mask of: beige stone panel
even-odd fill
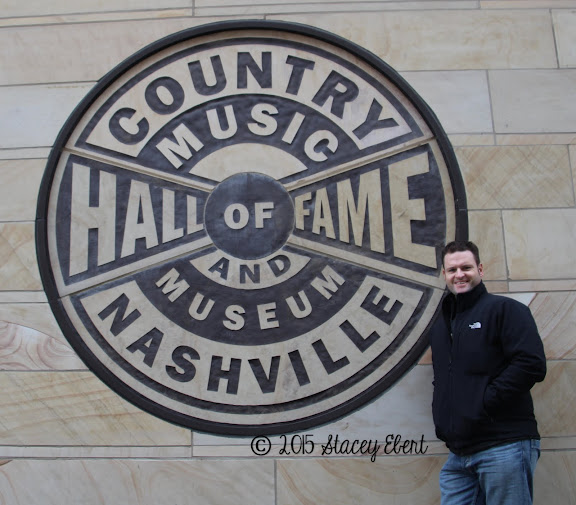
[[[34,223],[2,223],[0,227],[0,290],[37,290],[42,288],[37,265],[34,236]]]
[[[0,304],[9,303],[43,303],[47,302],[47,298],[44,292],[38,291],[0,291]]]
[[[33,1],[23,2],[16,0],[2,0],[2,11],[0,15],[2,18],[30,16],[45,16],[75,13],[86,13],[135,10],[154,9],[158,8],[158,0],[82,0],[82,2],[73,2],[69,0],[52,0],[48,2]],[[170,0],[163,3],[165,7],[175,8],[192,7],[192,0]]]
[[[576,133],[556,134],[551,134],[526,134],[516,135],[512,134],[496,135],[496,144],[499,145],[552,145],[556,144],[561,145],[565,145],[576,144]]]
[[[552,293],[538,293],[530,306],[536,320],[544,345],[548,359],[576,359],[576,292],[556,292]]]
[[[48,446],[2,446],[0,449],[0,459],[25,458],[49,458],[53,459],[58,458],[131,458],[161,459],[186,458],[190,457],[191,449],[187,446],[156,446],[140,447],[104,446],[100,447],[88,446],[66,446],[62,447]]]
[[[51,461],[15,460],[6,463],[0,467],[0,502],[10,504],[47,505],[68,505],[77,504],[90,505],[133,504],[144,505],[196,503],[226,505],[248,504],[253,505],[274,505],[274,463],[268,460],[250,460],[222,461],[216,460],[182,461],[83,460],[77,461],[55,460]]]
[[[0,370],[62,370],[85,369],[86,367],[67,343],[32,329],[15,324],[0,321]]]
[[[552,19],[553,19],[560,67],[576,67],[576,10],[558,10],[552,12]]]
[[[492,122],[486,73],[482,71],[451,71],[447,72],[405,72],[401,74],[434,111],[443,127],[449,134],[462,133],[483,133],[492,132]]]
[[[576,278],[571,280],[546,280],[542,281],[534,280],[509,282],[509,287],[511,292],[540,291],[546,292],[547,291],[559,291],[576,290]]]
[[[163,421],[134,407],[113,392],[90,372],[0,372],[0,406],[3,428],[0,434],[0,445],[60,446],[91,445],[101,446],[116,445],[125,446],[176,445],[185,446],[190,444],[190,432]]]
[[[569,152],[571,164],[573,180],[575,191],[576,189],[576,145],[569,147]]]
[[[118,64],[143,47],[168,35],[198,25],[219,20],[210,18],[175,18],[120,22],[94,23],[4,28],[0,32],[0,47],[4,48],[0,55],[0,85],[73,82],[78,81],[96,81]]]
[[[541,442],[541,449],[546,451],[559,450],[572,449],[576,449],[576,437],[549,437],[551,438],[542,437]]]
[[[374,463],[367,459],[348,459],[282,460],[277,461],[277,505],[290,505],[320,503],[329,503],[333,505],[392,503],[396,505],[430,505],[439,503],[438,475],[446,457],[419,457],[377,458]]]
[[[28,86],[8,86],[3,88],[0,97],[0,149],[32,148],[52,145],[58,133],[68,117],[74,109],[92,87],[93,83],[82,83],[80,84]]]
[[[486,281],[486,287],[489,293],[507,293],[509,290],[509,283],[506,281]]]
[[[530,279],[541,280],[559,279],[563,280],[576,277],[576,272],[574,268],[574,251],[576,247],[576,209],[544,209],[540,210],[504,211],[503,216],[505,240],[510,280],[526,280]]]
[[[455,149],[467,190],[469,209],[529,208],[540,207],[565,207],[574,205],[574,194],[571,185],[571,175],[567,146],[487,146],[485,147],[462,147]]]
[[[572,8],[576,7],[576,0],[480,0],[480,7],[483,9],[557,9]]]
[[[549,437],[570,437],[576,435],[576,410],[574,406],[576,402],[576,391],[574,387],[576,380],[576,362],[566,360],[562,361],[547,361],[547,374],[544,381],[535,385],[532,390],[536,417],[538,421],[539,431],[542,436]]]
[[[45,160],[41,159],[26,160],[0,161],[0,221],[30,221],[35,219],[36,211],[37,196],[45,166]]]
[[[312,25],[331,31],[351,40],[377,54],[397,70],[464,70],[510,68],[555,68],[557,64],[549,13],[544,11],[480,11],[452,10],[454,11],[388,12],[379,15],[372,13],[351,13],[345,16],[333,14],[321,15],[280,16],[285,20]]]
[[[0,27],[39,25],[44,25],[72,23],[90,23],[106,21],[116,21],[147,19],[159,19],[191,16],[191,8],[187,9],[170,9],[162,10],[111,12],[99,12],[79,14],[67,14],[43,16],[0,18]]]
[[[5,160],[35,159],[45,159],[49,156],[50,152],[50,148],[46,147],[34,147],[36,148],[12,149],[0,149],[0,159]]]
[[[448,136],[453,146],[491,146],[495,144],[495,136],[492,134],[453,134]]]
[[[201,2],[196,2],[194,11],[197,16],[238,15],[304,13],[329,13],[372,12],[402,10],[402,11],[425,10],[439,10],[454,9],[455,5],[454,0],[421,0],[409,1],[405,0],[391,1],[358,1],[337,3],[332,0],[319,0],[312,2],[304,2],[258,1],[249,3],[245,0],[228,2],[224,2],[220,5],[210,0],[205,0]],[[477,0],[458,0],[457,6],[458,10],[469,9],[478,9]]]
[[[538,70],[490,71],[489,76],[495,128],[496,133],[573,133],[576,129],[576,102],[574,98],[574,91],[576,84],[576,70]]]
[[[576,145],[572,146],[569,146],[569,154],[571,166],[572,174],[572,178],[573,188],[576,194]]]
[[[468,213],[469,223],[469,238],[478,245],[480,253],[480,258],[484,268],[484,281],[503,280],[507,278],[506,262],[502,222],[500,211],[474,211]]]
[[[573,504],[576,493],[576,482],[574,478],[576,474],[576,451],[557,451],[552,452],[543,452],[536,468],[534,490],[534,504],[541,504],[550,503],[561,504]]]
[[[505,296],[515,300],[527,306],[530,306],[536,295],[536,293],[508,293],[503,296]]]
[[[65,341],[64,337],[48,303],[0,303],[0,321],[3,321],[20,325],[31,328],[63,341]]]
[[[264,6],[288,4],[298,5],[304,3],[299,0],[290,0],[286,1],[280,0],[211,0],[195,0],[194,4],[196,9],[207,8],[211,6],[236,7],[242,7],[250,5],[259,6]],[[347,3],[348,10],[353,10],[357,8],[365,8],[370,4],[375,8],[389,4],[397,6],[410,5],[418,2],[421,5],[428,5],[438,3],[436,0],[422,0],[419,2],[412,0],[376,0],[372,1],[368,0],[355,0]],[[329,7],[337,3],[333,0],[314,0],[306,3],[320,6]],[[451,3],[454,8],[454,0],[443,0],[445,4]],[[468,0],[458,0],[458,4],[463,3],[469,3]]]

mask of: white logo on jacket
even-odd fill
[[[470,329],[479,329],[481,328],[481,324],[480,322],[476,322],[474,323],[469,325]]]

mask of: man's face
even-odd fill
[[[481,263],[478,265],[471,251],[462,251],[448,254],[444,258],[444,265],[443,272],[447,288],[456,295],[470,291],[479,284],[483,275],[483,267]]]

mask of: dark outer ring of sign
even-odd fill
[[[148,57],[175,44],[197,37],[233,31],[253,30],[290,33],[309,37],[329,44],[359,58],[390,80],[414,106],[429,127],[437,141],[448,170],[454,198],[455,222],[455,239],[468,240],[467,202],[464,184],[451,143],[433,111],[403,78],[390,66],[374,54],[350,41],[327,31],[305,25],[280,21],[248,20],[244,21],[224,21],[187,29],[165,37],[136,52],[106,74],[76,107],[62,128],[51,150],[39,191],[35,227],[37,257],[41,279],[52,311],[66,338],[83,361],[108,387],[134,405],[164,420],[195,430],[230,436],[243,436],[268,435],[300,431],[333,421],[351,412],[373,400],[390,387],[412,367],[427,348],[426,328],[410,351],[401,358],[397,365],[380,380],[353,398],[328,410],[298,420],[258,425],[241,425],[209,421],[189,416],[160,405],[132,389],[109,371],[90,351],[71,322],[61,302],[52,271],[48,245],[47,219],[51,188],[57,165],[63,149],[77,125],[92,104],[117,78]]]

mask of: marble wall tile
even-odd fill
[[[439,503],[438,475],[445,458],[445,456],[431,457],[377,458],[375,462],[364,459],[321,459],[300,461],[282,460],[277,461],[278,473],[278,505],[290,505],[318,503],[330,503],[334,505],[389,503],[397,505],[430,505]]]
[[[124,11],[105,12],[78,13],[40,16],[32,14],[28,17],[18,17],[0,18],[0,27],[17,26],[43,25],[75,23],[90,23],[106,21],[117,21],[147,19],[160,19],[190,16],[192,9],[189,7],[185,9],[176,9]]]
[[[538,293],[531,305],[545,348],[548,359],[576,359],[576,292],[556,292],[554,293]]]
[[[195,0],[195,9],[207,8],[211,6],[223,7],[224,6],[235,7],[250,6],[248,5],[260,6],[289,4],[293,4],[297,5],[303,3],[299,0],[290,0],[286,1],[280,0],[221,0],[217,1],[211,0]],[[351,10],[360,4],[360,9],[366,8],[366,4],[372,3],[374,9],[386,6],[383,4],[391,3],[397,7],[417,3],[421,5],[426,5],[438,3],[434,0],[429,1],[425,0],[420,0],[420,2],[413,0],[374,0],[370,2],[370,0],[353,0],[355,1],[343,2]],[[333,0],[312,0],[307,4],[314,4],[327,6],[329,11],[332,4],[338,3]],[[454,7],[454,0],[445,0],[444,3],[452,2],[452,7]],[[462,1],[458,0],[458,4],[463,3],[468,3],[467,0]]]
[[[401,74],[429,105],[438,117],[443,127],[449,134],[462,133],[486,133],[492,131],[492,122],[486,73],[482,71],[454,71],[450,72],[405,72]]]
[[[530,305],[535,298],[536,294],[537,293],[508,293],[503,296],[505,296],[520,302],[527,306],[531,306]]]
[[[0,149],[0,159],[5,160],[37,159],[45,159],[49,156],[50,152],[50,147],[34,147],[33,148],[13,149]]]
[[[68,370],[87,369],[83,363],[67,343],[30,328],[11,323],[0,321],[0,370]]]
[[[557,64],[549,13],[545,11],[479,11],[454,10],[446,11],[387,12],[377,15],[370,13],[351,13],[347,15],[285,15],[277,18],[320,27],[329,30],[353,41],[374,52],[399,71],[418,70],[464,70],[510,68],[555,68]]]
[[[513,134],[495,135],[497,145],[565,145],[576,144],[576,133],[557,134],[551,133],[549,134],[523,134],[517,135]]]
[[[574,206],[574,194],[571,183],[571,173],[567,146],[496,146],[492,147],[460,147],[455,149],[466,187],[469,209],[481,209],[563,207]]]
[[[576,437],[543,437],[541,440],[541,449],[545,451],[560,450],[572,449],[576,449]]]
[[[332,0],[318,0],[311,2],[282,2],[278,0],[270,1],[256,1],[248,3],[244,0],[219,3],[207,0],[196,1],[194,11],[197,16],[242,15],[291,13],[335,13],[392,11],[396,10],[411,11],[423,9],[432,10],[439,10],[454,9],[455,3],[451,0],[422,0],[372,1],[336,2]],[[478,5],[477,0],[458,0],[457,6],[458,10],[469,9],[477,9]]]
[[[346,504],[350,503],[367,504],[379,503],[410,504],[438,504],[440,499],[438,484],[439,473],[446,456],[430,456],[421,458],[400,458],[378,459],[373,463],[363,460],[346,459],[336,460],[316,460],[298,461],[282,460],[278,462],[278,504],[294,505],[298,504],[323,503]],[[554,503],[568,504],[573,502],[576,486],[572,477],[576,471],[576,451],[549,452],[544,451],[537,465],[534,486],[534,504],[547,503],[553,497]]]
[[[502,220],[500,211],[473,211],[468,213],[469,223],[469,238],[478,245],[480,252],[480,258],[484,268],[484,281],[502,280],[507,278],[506,260],[504,246],[504,241]]]
[[[0,303],[0,321],[13,323],[37,330],[63,342],[66,341],[54,316],[48,303],[47,302],[11,303]]]
[[[576,70],[541,70],[489,71],[489,78],[494,117],[495,133],[573,133],[576,129],[576,102],[573,98],[576,84]]]
[[[3,18],[12,17],[35,16],[57,15],[71,13],[91,13],[97,11],[120,11],[150,9],[155,9],[159,6],[157,0],[84,0],[81,2],[72,2],[69,0],[52,0],[49,2],[39,2],[35,1],[27,2],[21,2],[17,0],[3,0],[2,5],[2,11],[0,15]],[[192,0],[168,0],[162,4],[166,8],[192,7]]]
[[[146,461],[113,460],[45,461],[15,460],[3,464],[0,468],[0,502],[9,504],[48,505],[105,505],[114,503],[123,504],[154,505],[161,503],[180,505],[195,503],[230,505],[241,503],[256,505],[274,505],[274,466],[272,461],[265,460],[207,461]]]
[[[507,293],[509,290],[509,283],[506,281],[486,281],[486,286],[488,291],[492,293]]]
[[[94,83],[36,86],[8,86],[3,88],[0,97],[0,149],[21,148],[44,146],[51,146],[64,123],[73,110],[92,87]]]
[[[503,218],[509,276],[511,280],[546,280],[555,279],[564,280],[576,277],[576,272],[574,268],[574,251],[576,247],[576,209],[521,210],[503,211]]]
[[[0,221],[34,221],[36,214],[36,207],[38,191],[44,170],[46,160],[42,159],[31,159],[29,160],[22,160],[0,161]]]
[[[480,7],[484,9],[557,9],[572,8],[576,7],[576,0],[480,0]]]
[[[96,81],[115,66],[138,50],[149,44],[175,32],[198,25],[221,20],[212,18],[176,18],[174,19],[157,19],[136,21],[19,27],[8,27],[0,29],[0,68],[4,69],[0,76],[0,85],[35,84]]]
[[[571,145],[570,147],[569,145],[569,150],[571,165],[572,170],[573,182],[575,190],[576,190],[576,145]]]
[[[536,468],[534,491],[534,504],[554,503],[563,504],[573,504],[576,493],[576,482],[574,478],[576,474],[576,451],[562,451],[558,452],[543,452]]]
[[[34,223],[1,223],[0,228],[0,289],[7,290],[35,290],[42,289],[36,258],[34,235]]]
[[[553,19],[560,67],[576,67],[576,10],[557,10],[552,12],[552,19]]]
[[[453,146],[491,146],[495,144],[495,136],[492,134],[450,134],[449,138]]]
[[[547,361],[547,374],[544,381],[535,385],[532,390],[535,411],[541,436],[548,437],[571,437],[576,435],[576,411],[574,407],[576,400],[576,391],[574,387],[576,380],[576,362],[568,360],[561,361]]]
[[[56,446],[11,446],[3,445],[0,449],[0,458],[4,459],[23,458],[48,458],[52,459],[59,458],[90,459],[95,458],[99,459],[104,458],[145,459],[162,459],[189,458],[191,454],[191,450],[189,446],[184,445],[180,446],[165,446],[157,445],[140,447],[138,446],[64,446],[60,447]]]
[[[161,420],[134,407],[113,392],[90,372],[37,372],[31,373],[2,371],[0,375],[0,408],[3,428],[0,432],[0,445],[53,446],[97,446],[116,445],[125,446],[174,445],[185,446],[190,444],[190,432]]]
[[[0,291],[0,304],[9,303],[47,303],[47,298],[46,294],[42,291]]]
[[[560,279],[561,280],[543,280],[513,281],[509,283],[510,292],[535,291],[561,291],[576,290],[576,279],[568,279],[564,280]]]

